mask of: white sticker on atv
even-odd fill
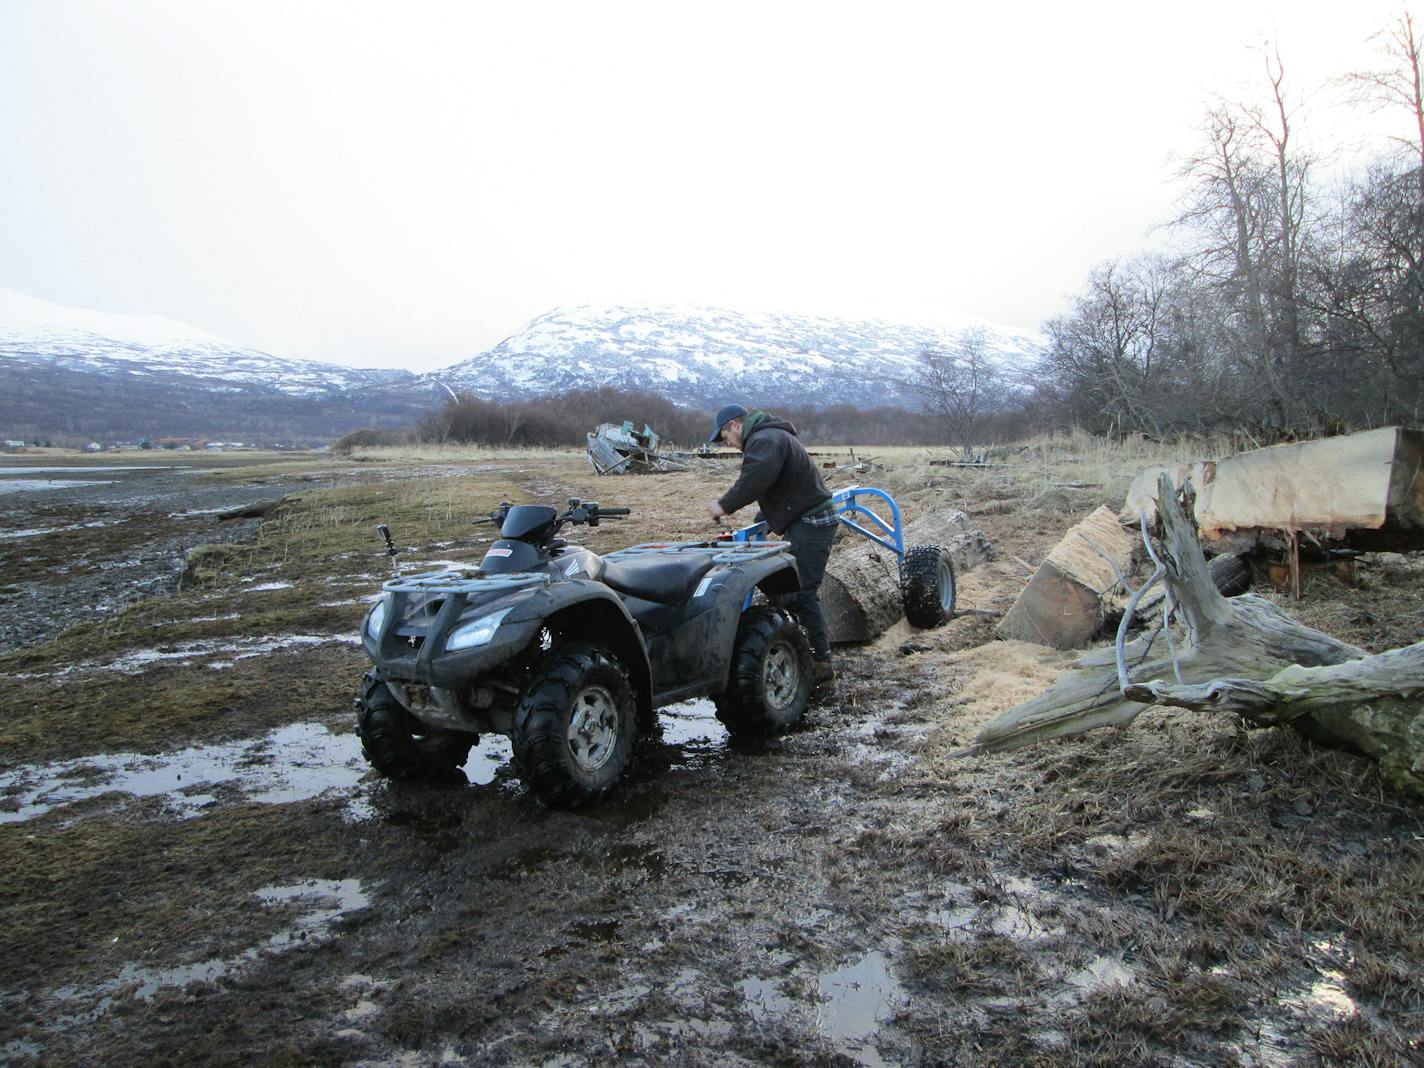
[[[512,555],[513,550],[509,548],[499,547],[491,547],[486,554],[487,557],[508,557]]]
[[[579,561],[576,560],[571,562],[565,570],[566,577],[570,577],[580,571],[581,567]]]
[[[703,578],[694,594],[694,598],[700,597],[706,593],[713,580],[714,576],[710,574]]]

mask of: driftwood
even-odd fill
[[[1158,504],[1162,528],[1158,573],[1166,581],[1169,607],[1174,607],[1182,636],[1167,625],[1128,644],[1123,640],[1134,613],[1129,608],[1115,648],[1086,655],[1039,697],[1007,711],[982,729],[971,751],[1000,751],[1108,725],[1125,726],[1150,705],[1219,709],[1237,714],[1256,726],[1291,725],[1318,742],[1365,755],[1379,762],[1385,784],[1397,791],[1424,798],[1424,709],[1417,697],[1424,692],[1424,642],[1374,656],[1297,622],[1264,598],[1249,594],[1227,600],[1211,580],[1195,531],[1178,501],[1170,477],[1159,479]]]
[[[830,558],[820,594],[830,639],[834,643],[869,641],[880,635],[903,616],[895,554],[849,531],[842,532],[842,540]],[[903,532],[905,548],[920,544],[937,544],[950,554],[956,574],[964,573],[993,558],[993,549],[987,538],[964,512],[947,510],[926,515],[906,525]]]
[[[1060,649],[1083,647],[1102,627],[1109,598],[1131,567],[1136,542],[1126,534],[1115,512],[1104,506],[1073,527],[1045,558],[997,628],[1000,637],[1050,645]]]
[[[303,498],[294,496],[284,496],[279,498],[266,500],[239,506],[218,513],[218,519],[226,521],[240,519],[265,518],[278,510],[298,502]]]

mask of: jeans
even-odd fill
[[[827,511],[796,520],[783,536],[790,543],[791,553],[796,561],[801,584],[797,593],[778,595],[771,600],[794,613],[807,634],[815,661],[830,661],[830,644],[818,591],[823,577],[830,552],[840,524],[837,512]]]

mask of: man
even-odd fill
[[[772,533],[786,538],[796,561],[802,587],[797,593],[776,598],[777,603],[793,610],[807,633],[814,658],[813,685],[820,690],[834,680],[829,641],[818,591],[839,523],[828,488],[800,441],[793,425],[785,420],[732,403],[718,411],[709,443],[723,443],[744,453],[740,475],[726,494],[706,506],[713,520],[720,520],[755,500]]]

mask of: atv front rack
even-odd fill
[[[415,593],[426,593],[434,591],[456,593],[490,592],[494,591],[509,592],[522,588],[549,584],[552,578],[546,574],[513,573],[474,577],[465,577],[458,569],[446,569],[403,576],[386,581],[381,588],[386,592]]]

